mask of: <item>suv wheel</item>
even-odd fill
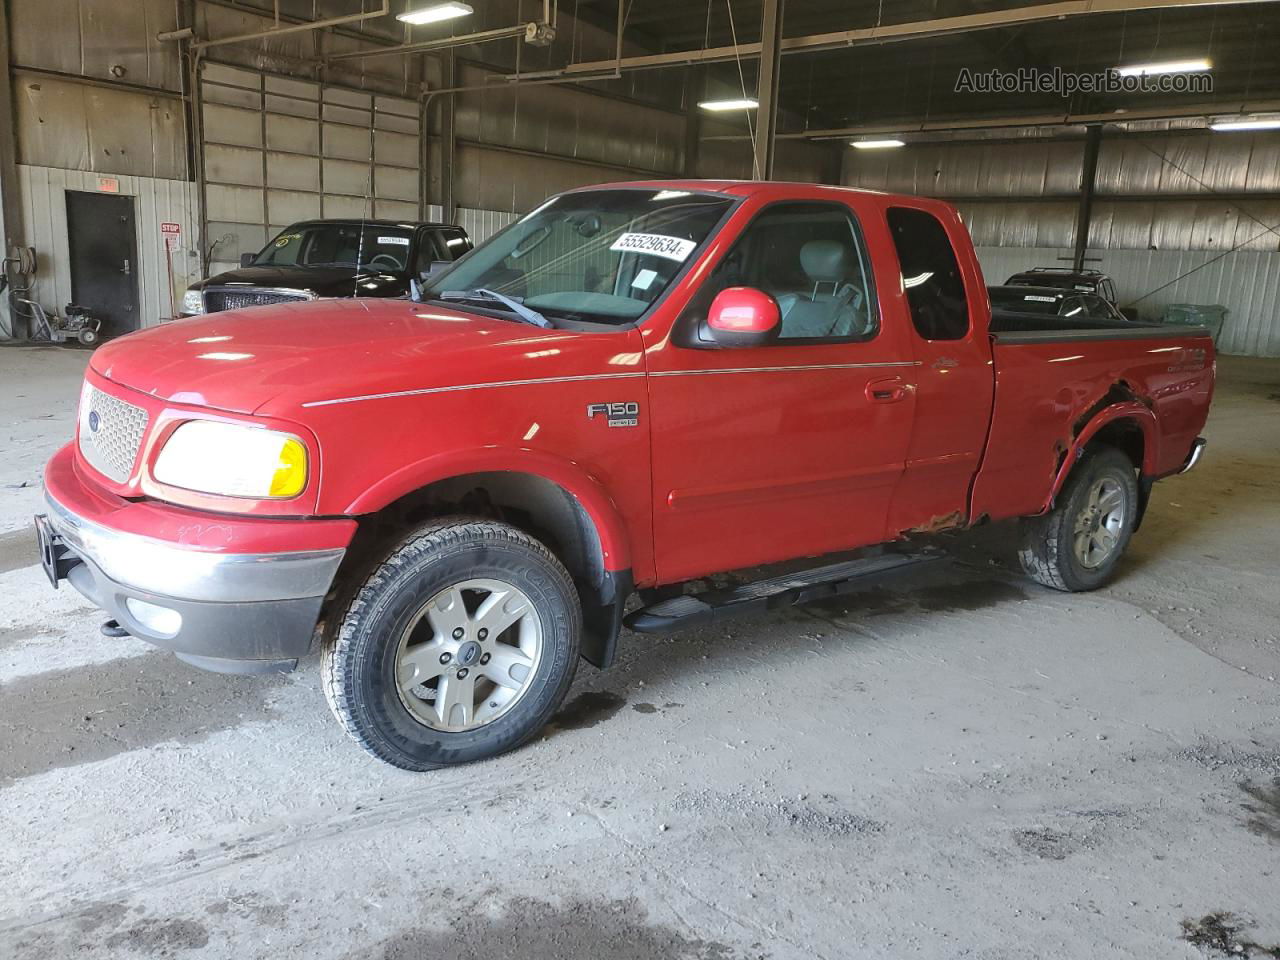
[[[333,713],[357,742],[378,758],[404,769],[421,770],[486,758],[517,747],[535,735],[561,703],[573,679],[579,655],[581,615],[577,592],[567,571],[543,544],[512,526],[484,520],[453,519],[424,526],[396,547],[356,592],[335,630],[327,638],[322,654],[323,685]]]

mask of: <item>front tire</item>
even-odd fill
[[[1124,453],[1111,447],[1100,446],[1087,453],[1072,472],[1051,511],[1045,515],[1024,519],[1019,557],[1024,572],[1039,583],[1058,590],[1073,592],[1093,590],[1109,581],[1132,536],[1137,518],[1139,494],[1134,465]]]
[[[322,678],[330,707],[349,735],[371,754],[397,767],[417,771],[487,758],[516,748],[536,734],[562,702],[575,674],[580,649],[581,615],[577,592],[568,573],[546,546],[513,526],[485,520],[451,519],[425,525],[396,547],[355,593],[335,629],[329,631],[322,652]]]

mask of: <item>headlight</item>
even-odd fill
[[[178,427],[165,443],[155,464],[153,475],[157,481],[173,486],[218,495],[264,499],[294,497],[305,488],[307,477],[307,455],[305,445],[296,437],[272,430],[221,422],[196,420],[187,422]]]
[[[203,314],[205,311],[202,292],[200,290],[190,289],[185,292],[182,302],[182,312],[188,314]]]

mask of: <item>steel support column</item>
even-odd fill
[[[703,91],[704,75],[701,67],[691,67],[686,74],[685,83],[685,131],[682,173],[686,178],[696,178],[699,158],[702,118],[698,103]]]
[[[1077,271],[1083,270],[1091,219],[1091,209],[1094,196],[1097,163],[1101,140],[1102,128],[1100,124],[1088,127],[1083,158],[1073,258],[1073,269]]]
[[[456,129],[456,93],[443,94],[441,105],[440,139],[441,171],[440,200],[442,211],[441,220],[447,223],[457,222],[457,211],[455,193]],[[442,62],[443,86],[448,89],[457,85],[456,54],[451,50],[445,54]]]
[[[773,178],[777,125],[778,99],[784,0],[763,0],[762,9],[761,41],[757,93],[759,107],[756,113],[753,169],[755,180],[767,180]]]
[[[10,56],[10,43],[7,0],[0,0],[0,219],[0,236],[4,244],[0,256],[7,258],[14,247],[20,244],[23,234],[22,209],[17,172],[16,134]],[[12,308],[12,282],[14,278],[6,263],[5,270],[10,282],[10,295],[0,309],[5,315],[0,321],[0,335],[7,329],[14,339],[25,339],[30,333]]]

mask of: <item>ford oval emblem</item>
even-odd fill
[[[88,425],[91,431],[96,433],[98,431],[100,424],[100,417],[97,411],[90,411],[88,418]]]

